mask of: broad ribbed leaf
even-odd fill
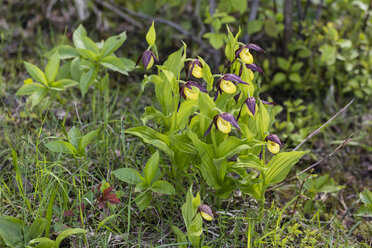
[[[98,135],[99,131],[99,129],[95,130],[89,132],[81,138],[79,145],[79,152],[81,152],[86,146],[90,144],[90,143],[93,139],[94,138]]]
[[[7,246],[12,247],[23,247],[23,238],[24,240],[22,226],[22,221],[13,217],[7,216],[0,216],[0,237]]]
[[[102,57],[105,57],[110,55],[118,49],[123,44],[127,37],[126,32],[122,32],[121,34],[109,38],[105,41],[101,51]]]
[[[112,172],[114,176],[120,180],[130,184],[138,184],[142,182],[143,180],[142,176],[134,169],[130,168],[121,168]]]
[[[124,64],[121,59],[115,56],[111,55],[110,55],[101,60],[100,64],[114,71],[120,72],[121,74],[128,75],[128,69]]]
[[[45,84],[43,85],[48,85],[48,84],[47,80],[43,71],[42,71],[36,66],[30,63],[26,62],[24,62],[26,69],[32,78],[36,81]]]
[[[54,48],[48,52],[43,55],[48,59],[52,57],[55,52],[57,52],[59,57],[59,59],[68,59],[73,58],[79,56],[79,54],[74,47],[73,47],[69,45],[61,45]]]
[[[55,247],[59,247],[59,246],[63,239],[64,239],[69,236],[79,234],[83,234],[87,233],[87,231],[83,229],[77,228],[70,228],[66,230],[65,230],[60,233],[56,239],[55,243]]]
[[[169,157],[173,158],[174,154],[174,153],[170,147],[170,139],[169,137],[154,130],[148,127],[144,126],[140,127],[137,127],[128,129],[123,132],[134,135],[143,139],[144,142],[154,146],[166,153]]]
[[[185,101],[181,104],[179,109],[177,113],[177,119],[176,128],[177,130],[181,130],[184,129],[188,122],[191,115],[193,115],[198,108],[198,106],[197,101],[187,100],[189,101]]]
[[[88,90],[91,85],[93,84],[96,77],[97,71],[95,66],[93,64],[89,69],[89,71],[82,74],[80,82],[80,87],[82,95],[84,96]]]
[[[299,161],[299,159],[307,153],[307,151],[293,151],[289,152],[283,152],[278,154],[273,157],[267,165],[267,170],[265,173],[265,185],[268,186],[283,181],[289,172],[292,167]]]
[[[76,154],[77,154],[77,149],[71,144],[65,141],[59,140],[57,141],[52,141],[44,145],[50,150],[50,151],[59,153]]]
[[[16,95],[30,95],[39,90],[45,88],[42,84],[36,83],[31,83],[29,84],[25,84],[17,91]]]
[[[48,222],[47,221],[47,220],[43,218],[39,218],[35,220],[34,221],[29,229],[28,234],[27,233],[29,241],[30,240],[40,237],[41,233],[42,234],[46,227]]]
[[[55,79],[58,73],[60,64],[60,60],[59,57],[58,52],[55,52],[51,57],[49,60],[47,65],[45,69],[45,75],[49,83],[54,82]]]
[[[84,45],[84,41],[83,43],[82,38],[83,37],[87,35],[87,33],[84,27],[80,24],[78,28],[74,31],[73,36],[73,42],[76,48],[87,48]]]
[[[151,185],[151,190],[156,193],[163,194],[171,195],[175,194],[175,190],[173,186],[173,185],[166,181],[162,180],[159,180],[155,182]]]
[[[159,153],[157,150],[149,159],[146,164],[144,171],[144,175],[149,185],[151,183],[159,167]]]

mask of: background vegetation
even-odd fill
[[[180,0],[132,1],[95,0],[55,1],[0,1],[0,212],[0,216],[12,216],[24,221],[27,230],[37,218],[46,218],[44,236],[56,240],[63,230],[86,230],[87,234],[61,240],[61,247],[123,247],[166,247],[191,244],[181,238],[174,225],[186,234],[182,205],[199,191],[203,202],[217,212],[214,221],[204,223],[204,244],[213,247],[281,247],[371,247],[372,198],[366,190],[372,188],[372,114],[371,110],[372,80],[372,2],[365,0],[277,0],[273,1],[259,0],[184,1]],[[146,107],[155,104],[154,90],[150,86],[141,92],[141,83],[145,74],[152,74],[139,68],[134,70],[134,62],[148,47],[145,36],[154,19],[156,30],[156,44],[160,65],[186,42],[188,58],[202,57],[214,73],[223,68],[228,34],[226,24],[234,35],[241,29],[240,41],[245,44],[254,43],[265,49],[265,53],[254,53],[255,64],[263,68],[264,74],[257,79],[261,87],[260,97],[277,103],[273,110],[277,115],[272,131],[279,136],[289,152],[320,126],[321,130],[301,145],[301,150],[311,150],[292,170],[286,181],[267,190],[265,207],[262,214],[255,199],[237,190],[227,199],[221,199],[197,177],[197,172],[190,170],[182,188],[173,177],[166,178],[175,188],[177,194],[170,197],[165,194],[152,193],[153,200],[147,208],[142,209],[137,205],[139,193],[135,191],[135,185],[119,181],[111,172],[121,168],[132,168],[142,173],[155,148],[123,132],[129,128],[143,125],[141,117]],[[42,101],[40,106],[32,108],[27,97],[15,95],[29,75],[23,62],[28,62],[44,69],[51,55],[50,50],[57,45],[73,45],[73,34],[80,24],[84,25],[90,38],[98,42],[126,31],[127,40],[115,53],[125,60],[129,75],[122,71],[110,72],[110,78],[97,88],[90,88],[84,97],[77,88],[69,88],[55,95],[52,102]],[[76,154],[53,153],[50,143],[62,137],[72,137],[71,128],[75,136],[92,135],[85,147],[79,144]],[[115,196],[105,202],[103,196],[110,185],[120,202],[115,204]],[[171,162],[163,155],[159,163],[164,172]],[[297,174],[317,162],[311,173]],[[326,125],[322,125],[339,111],[338,116]],[[156,129],[158,124],[150,122],[150,126]],[[352,104],[340,112],[352,99]]]

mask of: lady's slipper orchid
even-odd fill
[[[155,60],[157,64],[158,63],[159,63],[158,59],[156,57],[151,51],[147,50],[138,58],[138,59],[136,63],[136,67],[139,63],[142,57],[142,63],[145,70],[148,69],[150,69],[153,65]]]
[[[242,108],[243,110],[244,105],[247,106],[248,110],[248,114],[250,117],[254,117],[257,111],[258,107],[257,102],[256,104],[256,99],[253,97],[248,97],[244,102],[239,112],[237,119],[239,120],[241,114]]]
[[[196,58],[190,62],[187,66],[185,70],[186,72],[186,78],[188,79],[190,76],[190,74],[194,76],[196,78],[202,78],[203,76],[203,72],[202,74],[203,68],[202,64],[199,60],[199,59]]]
[[[218,129],[222,132],[228,134],[226,133],[230,133],[231,129],[231,125],[240,130],[240,128],[237,121],[234,116],[229,113],[225,112],[224,113],[218,114],[214,117],[212,122],[204,135],[204,137],[208,135],[211,129],[213,124],[215,125],[216,129]]]
[[[242,108],[246,105],[248,109],[248,115],[252,117],[254,117],[257,111],[258,107],[255,97],[248,97],[243,103],[239,112],[238,117],[237,115],[237,120],[239,120],[241,114]],[[260,100],[263,104],[270,105],[275,105],[277,104],[273,102],[263,101],[265,100]],[[241,93],[240,93],[236,95],[234,97],[236,103],[238,103]]]
[[[244,81],[238,76],[234,74],[224,74],[217,82],[216,86],[217,90],[217,92],[214,98],[214,100],[215,102],[217,98],[219,93],[222,94],[222,92],[227,92],[225,93],[231,94],[235,93],[236,89],[236,87],[234,83],[233,82],[249,85],[249,84]]]
[[[198,208],[198,212],[201,214],[202,218],[208,221],[212,221],[214,217],[214,214],[212,210],[209,206],[205,204],[201,204]]]
[[[246,68],[252,71],[258,71],[260,73],[264,74],[264,72],[262,68],[253,63],[249,64],[245,64]]]
[[[271,153],[276,154],[280,151],[280,147],[284,146],[283,145],[280,140],[278,136],[274,134],[269,134],[265,139],[265,141],[269,143],[267,146],[268,149]]]
[[[250,43],[240,47],[235,51],[235,59],[239,56],[244,63],[247,64],[252,64],[254,61],[252,54],[249,51],[250,49],[253,50],[260,52],[264,52],[264,50],[262,48],[255,44]]]
[[[197,100],[198,98],[198,92],[192,89],[192,86],[196,87],[202,92],[207,93],[207,90],[202,86],[196,82],[192,81],[187,81],[186,83],[181,86],[179,92],[181,96],[185,99],[192,100]]]
[[[248,69],[249,75],[250,80],[253,80],[254,79],[254,75],[253,71],[257,71],[263,74],[263,69],[255,64],[253,63],[249,64],[245,64],[245,67]],[[239,72],[239,76],[243,75],[242,74],[243,69],[243,65],[241,65]]]

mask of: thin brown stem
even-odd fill
[[[321,129],[334,120],[337,116],[343,112],[353,103],[354,99],[352,99],[349,103],[334,115],[326,122],[321,126],[309,135],[297,146],[292,150],[295,151],[299,148],[308,140],[318,133],[319,133]]]

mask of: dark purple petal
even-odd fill
[[[243,65],[241,65],[239,71],[239,77],[241,77],[243,69]]]
[[[147,67],[152,57],[152,53],[149,51],[145,51],[143,54],[142,59],[142,63],[144,68],[147,69]]]
[[[239,120],[243,106],[244,106],[245,102],[244,102],[241,107],[239,113],[237,117],[237,120]]]
[[[157,57],[151,52],[152,57],[153,57],[157,64],[158,62],[159,64],[159,61]]]
[[[267,101],[261,100],[262,103],[268,105],[275,105],[277,104],[273,102],[269,102]]]
[[[237,104],[239,99],[239,98],[241,94],[241,92],[238,93],[238,94],[234,96],[234,100],[235,100]]]
[[[214,102],[217,100],[219,92],[219,91],[218,89],[213,99]]]
[[[186,97],[184,93],[184,90],[185,84],[181,84],[183,85],[180,85],[179,90],[180,96],[182,96],[185,100],[186,98]]]
[[[222,80],[223,79],[227,81],[234,81],[240,83],[250,85],[244,81],[238,76],[237,75],[228,73],[229,74],[225,74],[222,76]]]
[[[249,64],[245,64],[246,68],[247,68],[253,71],[257,71],[263,74],[264,74],[264,72],[262,68],[253,63]]]
[[[253,114],[251,115],[255,116],[256,110],[256,99],[253,97],[248,97],[245,101],[246,106],[247,104],[248,110]]]
[[[194,64],[196,64],[200,67],[202,68],[203,67],[201,61],[200,63],[199,59],[195,58],[197,59],[194,59]]]
[[[141,54],[137,60],[136,64],[134,65],[137,66],[138,65],[140,61],[143,56],[143,54]]]
[[[205,133],[203,137],[203,138],[207,136],[210,132],[213,124],[214,124],[214,120],[213,120]]]
[[[208,93],[206,89],[202,86],[196,82],[192,81],[187,81],[187,83],[185,85],[187,88],[192,89],[191,86],[197,87],[201,92]]]
[[[190,76],[191,70],[192,69],[193,69],[193,63],[191,60],[190,64],[189,62],[185,69],[186,77],[187,80]],[[191,66],[192,68],[189,67]]]
[[[237,121],[235,117],[229,113],[225,112],[219,115],[219,116],[226,121],[230,122],[233,126],[239,130],[240,130],[240,128]]]
[[[239,54],[244,47],[245,46],[242,46],[238,48],[235,52],[235,57],[238,57]],[[235,61],[235,60],[234,59],[234,61]]]
[[[278,144],[281,146],[283,146],[283,144],[281,142],[279,137],[275,134],[272,134],[268,135],[265,139],[265,141],[269,141],[268,140]]]
[[[260,52],[265,52],[262,48],[255,44],[249,43],[251,44],[247,44],[243,47],[250,49]]]

